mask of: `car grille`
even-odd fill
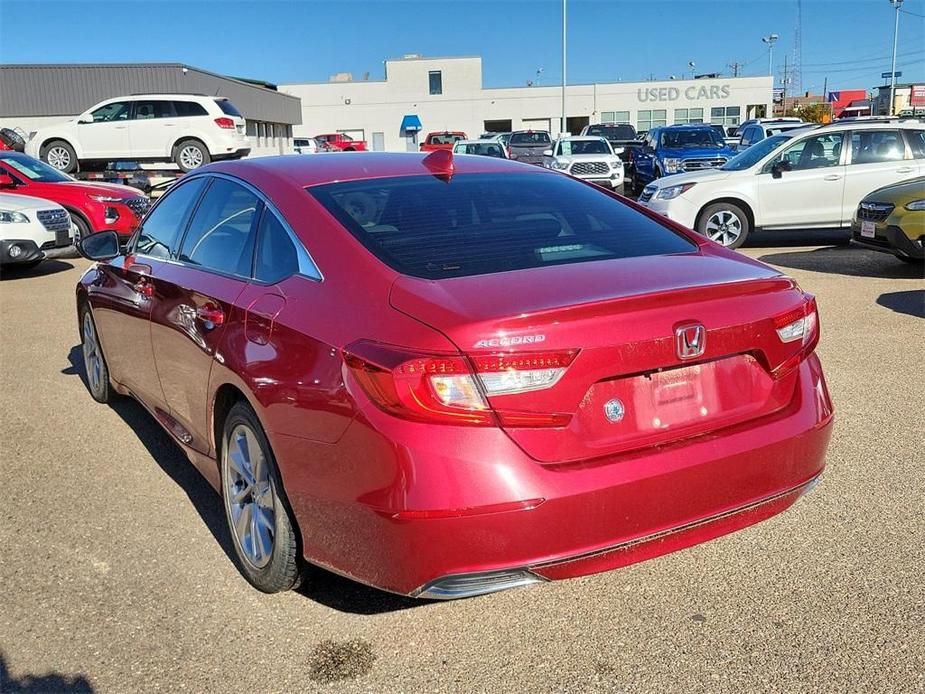
[[[638,202],[643,203],[648,201],[652,198],[653,192],[646,189],[644,189],[638,198]]]
[[[125,203],[133,212],[137,218],[141,218],[150,206],[150,199],[144,196],[141,196],[129,199]]]
[[[894,209],[894,205],[889,203],[861,202],[856,213],[859,220],[877,222],[887,219]]]
[[[711,158],[695,158],[682,161],[681,166],[681,171],[694,171],[704,169],[708,169],[717,168],[725,164],[727,160],[725,157],[715,157]]]
[[[50,209],[46,210],[38,210],[37,217],[46,230],[55,233],[55,241],[43,245],[43,249],[46,245],[52,244],[57,247],[66,246],[70,244],[71,240],[71,219],[69,213],[62,209]]]
[[[580,162],[572,165],[570,171],[572,175],[580,176],[601,175],[605,175],[609,173],[609,165],[605,162]]]

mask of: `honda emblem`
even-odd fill
[[[696,358],[702,355],[705,350],[706,336],[706,331],[703,325],[699,324],[691,324],[676,328],[675,332],[676,342],[676,350],[678,358],[682,360],[686,360]]]

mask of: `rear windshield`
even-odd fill
[[[457,143],[454,148],[454,153],[479,155],[486,156],[491,156],[499,158],[504,158],[504,154],[501,142],[490,142],[486,143]]]
[[[446,133],[441,134],[430,135],[428,139],[431,144],[453,144],[458,141],[465,139],[462,134]]]
[[[510,140],[510,145],[541,145],[550,144],[551,140],[548,132],[542,131],[536,131],[532,132],[517,132],[512,134]]]
[[[619,140],[623,141],[636,139],[636,130],[630,125],[591,125],[588,129],[586,134],[600,136],[612,141]]]
[[[238,110],[233,104],[233,103],[226,99],[216,99],[216,102],[222,111],[227,115],[235,117],[243,117],[241,113]]]
[[[536,173],[511,173],[503,174],[457,174],[448,183],[434,176],[417,176],[333,183],[307,189],[345,228],[383,262],[404,274],[430,279],[460,277],[579,262],[689,252],[698,248],[693,242],[599,190],[563,175]]]

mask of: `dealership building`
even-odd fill
[[[401,59],[385,61],[384,80],[356,79],[344,72],[323,83],[281,84],[278,89],[301,99],[301,124],[293,128],[296,135],[311,136],[324,133],[341,132],[367,141],[372,149],[390,151],[416,150],[423,132],[449,130],[464,131],[471,138],[481,133],[529,129],[559,132],[562,112],[562,90],[560,86],[531,86],[507,88],[483,88],[481,57],[427,58],[410,54]],[[772,77],[709,78],[637,82],[615,82],[569,85],[566,89],[567,131],[577,134],[585,125],[602,122],[629,122],[640,131],[667,124],[704,122],[735,126],[745,119],[770,115],[773,101]]]
[[[195,94],[226,97],[237,107],[245,119],[253,155],[292,152],[292,129],[301,122],[301,108],[297,98],[279,91],[270,83],[223,76],[184,64],[40,64],[36,65],[0,65],[0,127],[17,128],[27,135],[43,126],[74,118],[102,100],[136,94]]]

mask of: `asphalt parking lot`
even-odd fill
[[[452,603],[426,603],[390,596],[319,571],[299,592],[267,597],[251,589],[233,566],[219,498],[141,407],[125,398],[112,407],[95,404],[84,387],[72,287],[87,263],[74,258],[49,261],[30,273],[5,272],[0,288],[0,418],[3,502],[0,508],[0,691],[205,691],[209,690],[391,692],[525,691],[925,691],[925,447],[922,440],[925,385],[921,351],[925,340],[925,284],[921,269],[880,254],[837,244],[844,233],[756,234],[744,252],[785,270],[817,297],[822,323],[821,356],[838,415],[826,471],[817,489],[780,516],[731,536],[619,571]]]

